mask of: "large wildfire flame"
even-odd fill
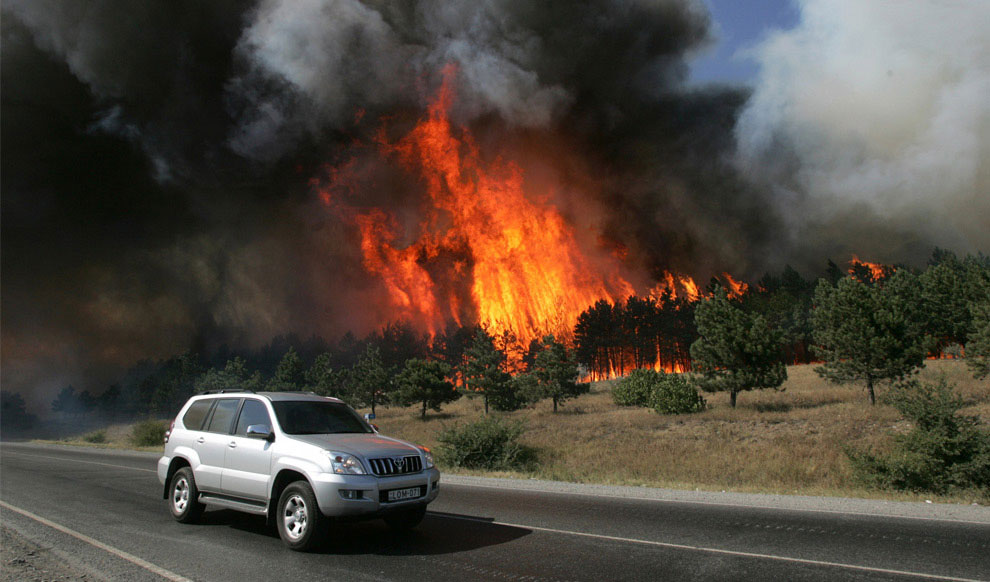
[[[567,339],[579,313],[598,300],[616,301],[634,293],[633,286],[620,275],[618,259],[590,260],[577,243],[573,229],[550,203],[533,199],[525,194],[523,173],[516,163],[498,158],[491,162],[483,161],[470,133],[464,128],[455,128],[447,117],[455,94],[451,83],[456,70],[450,66],[444,71],[443,84],[429,108],[427,117],[398,142],[390,143],[380,131],[378,148],[383,156],[395,158],[424,184],[430,204],[412,242],[402,247],[397,241],[406,239],[393,216],[381,209],[354,212],[353,218],[360,231],[364,266],[384,284],[397,319],[409,320],[432,335],[450,320],[462,325],[466,313],[494,334],[511,331],[523,344],[548,332]],[[331,190],[341,184],[332,181],[321,193],[326,202],[331,203]],[[464,297],[463,288],[469,288],[469,297]]]
[[[527,193],[523,172],[517,164],[502,157],[486,162],[467,128],[453,126],[448,115],[454,99],[453,81],[456,68],[446,67],[442,84],[426,114],[407,135],[390,142],[383,127],[378,133],[375,146],[380,160],[396,162],[425,188],[424,207],[420,210],[421,220],[409,231],[394,213],[381,208],[358,209],[345,200],[356,188],[347,162],[329,170],[329,181],[320,188],[321,199],[358,229],[364,268],[382,284],[387,294],[389,319],[406,321],[432,336],[451,322],[461,325],[479,323],[495,335],[514,338],[523,346],[547,333],[569,342],[579,314],[601,299],[614,304],[636,293],[634,286],[622,275],[624,252],[590,252],[581,247],[573,229],[545,194]],[[705,294],[690,276],[664,271],[659,282],[645,292],[647,296],[697,301]],[[724,273],[723,284],[733,298],[744,294],[748,287]]]

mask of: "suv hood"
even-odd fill
[[[368,458],[417,454],[421,452],[420,448],[408,442],[372,433],[361,433],[359,434],[327,434],[305,435],[289,435],[292,439],[324,449],[346,453]]]

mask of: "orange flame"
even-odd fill
[[[747,293],[749,289],[749,285],[744,282],[737,281],[727,272],[723,272],[723,276],[727,287],[728,297],[733,298],[737,298],[741,297]]]
[[[874,263],[860,260],[857,255],[853,255],[849,262],[850,266],[848,270],[849,274],[855,275],[858,268],[864,268],[868,270],[873,280],[877,281],[885,279],[893,270],[891,266],[878,263]]]
[[[670,298],[675,299],[686,299],[689,301],[697,301],[700,297],[698,286],[690,276],[684,275],[676,275],[668,271],[664,271],[663,275],[663,279],[648,291],[649,296],[654,299],[659,301],[665,294],[669,294]]]
[[[456,69],[449,66],[444,70],[442,85],[427,114],[406,136],[391,144],[380,131],[378,140],[381,153],[396,158],[425,185],[429,203],[412,243],[404,245],[396,218],[379,209],[356,213],[365,268],[381,280],[396,314],[433,334],[451,319],[459,324],[464,313],[496,334],[511,330],[524,345],[548,332],[567,340],[580,313],[601,298],[613,302],[634,292],[632,285],[618,274],[619,263],[614,257],[596,268],[577,245],[573,230],[552,204],[533,200],[525,194],[523,174],[517,164],[498,158],[490,162],[483,161],[471,135],[463,128],[454,128],[447,116],[455,94],[451,83]],[[321,191],[321,198],[329,203],[330,194]]]

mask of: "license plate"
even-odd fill
[[[421,492],[419,487],[391,490],[387,492],[387,501],[397,501],[418,498]]]

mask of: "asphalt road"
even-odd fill
[[[176,524],[168,513],[151,456],[100,450],[4,443],[0,448],[0,517],[5,526],[48,549],[92,579],[201,581],[306,580],[508,580],[513,581],[656,580],[990,580],[990,523],[976,521],[925,519],[578,494],[446,483],[423,523],[410,534],[394,535],[379,521],[336,525],[321,550],[307,555],[288,551],[261,518],[224,510],[209,510],[199,525]]]

